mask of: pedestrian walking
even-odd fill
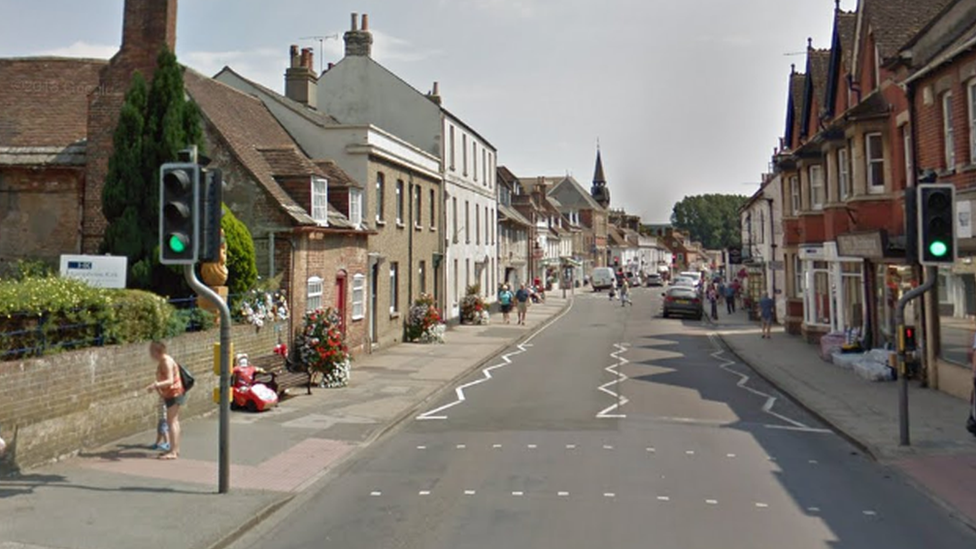
[[[613,281],[609,290],[609,300],[612,301],[615,299],[616,295],[617,282]]]
[[[762,337],[766,339],[771,338],[771,329],[774,315],[775,301],[767,294],[760,299],[759,306],[761,315],[762,329]]]
[[[517,307],[517,323],[520,325],[525,325],[526,316],[530,298],[531,296],[524,283],[522,283],[515,294],[515,299]]]
[[[630,296],[629,283],[625,280],[623,280],[620,286],[620,291],[621,307],[626,307],[627,305],[634,306]]]
[[[713,320],[718,320],[718,305],[719,295],[718,290],[714,285],[708,290],[707,297],[710,304],[710,315]]]
[[[510,324],[510,313],[512,309],[514,296],[507,284],[504,284],[499,293],[498,297],[505,324]]]
[[[145,388],[149,393],[157,392],[163,400],[166,411],[166,418],[169,430],[169,450],[159,456],[159,459],[168,460],[176,460],[179,456],[181,428],[179,418],[180,407],[185,404],[186,396],[177,362],[167,353],[166,345],[160,341],[155,341],[150,344],[150,356],[157,363],[156,372],[156,381]]]
[[[735,299],[736,297],[736,288],[734,284],[725,287],[725,297],[727,310],[727,314],[731,314],[735,313],[736,309]]]

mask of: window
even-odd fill
[[[817,165],[809,167],[810,205],[812,210],[822,210],[824,205],[824,186],[822,166]]]
[[[793,215],[798,215],[802,208],[800,182],[797,176],[790,177],[790,185],[791,207]]]
[[[437,200],[436,202],[437,193],[434,192],[434,189],[430,189],[430,228],[432,229],[437,227]]]
[[[976,164],[976,80],[972,80],[967,86],[968,94],[968,104],[970,161],[971,164]]]
[[[311,216],[315,222],[323,226],[328,224],[328,185],[325,179],[313,177],[311,181]]]
[[[404,183],[402,180],[398,180],[396,184],[396,221],[398,225],[402,226],[404,223]]]
[[[352,320],[360,320],[364,318],[365,304],[365,276],[362,274],[357,274],[353,276],[352,287]]]
[[[316,277],[310,277],[307,282],[307,288],[306,311],[314,311],[322,308],[322,299],[324,286],[322,278]]]
[[[376,207],[375,218],[377,223],[381,224],[385,222],[384,212],[385,204],[385,175],[380,171],[377,175],[376,184]]]
[[[477,156],[478,149],[476,141],[472,140],[472,168],[474,182],[479,180],[478,172],[478,154]]]
[[[455,127],[450,125],[449,134],[450,160],[450,168],[452,171],[456,171],[456,144]]]
[[[468,175],[468,159],[467,138],[467,134],[462,134],[462,153],[463,173],[464,177]]]
[[[481,241],[480,218],[481,209],[479,205],[475,204],[475,227],[476,239],[475,243],[480,245]]]
[[[485,221],[484,219],[485,227],[485,244],[491,244],[491,240],[490,235],[491,234],[490,227],[491,226],[490,221],[491,218],[490,211],[487,206],[485,209]]]
[[[803,296],[803,277],[802,262],[798,253],[793,256],[793,297],[799,298]]]
[[[952,94],[947,91],[942,98],[943,132],[944,142],[945,168],[950,171],[955,169],[956,163],[954,144],[954,124],[952,114]]]
[[[883,141],[881,133],[870,133],[865,136],[865,157],[868,187],[868,191],[872,193],[879,193],[884,192],[885,186]]]
[[[458,244],[459,231],[458,222],[459,218],[458,207],[458,202],[456,197],[452,197],[452,212],[453,226],[452,239],[453,243]]]
[[[488,169],[487,150],[483,148],[482,151],[482,163],[483,177],[484,185],[487,186],[488,184]]]
[[[915,182],[912,133],[909,123],[902,126],[902,135],[905,172],[907,186],[913,186]]]
[[[471,272],[470,263],[470,259],[465,259],[465,289],[471,285],[471,277],[470,279]]]
[[[465,225],[464,229],[466,237],[465,241],[466,245],[471,243],[470,232],[470,206],[469,201],[465,201]]]
[[[427,290],[426,261],[422,260],[419,262],[418,273],[420,293],[426,294]]]
[[[414,198],[415,202],[414,221],[416,228],[422,228],[422,217],[423,213],[422,204],[422,190],[419,185],[414,185]]]
[[[838,150],[837,154],[838,170],[838,196],[840,200],[845,200],[851,195],[849,154],[848,149],[844,148]]]
[[[390,314],[395,316],[399,311],[399,266],[398,262],[390,262]]]
[[[363,220],[363,208],[362,191],[355,189],[351,189],[349,195],[349,218],[351,223],[357,228],[361,227]]]
[[[459,272],[459,263],[458,259],[453,259],[453,275],[455,295],[455,302],[460,301],[460,292],[459,285],[460,281]]]

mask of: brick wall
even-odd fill
[[[0,264],[26,257],[55,261],[61,253],[76,253],[80,251],[81,210],[79,206],[83,187],[84,169],[67,167],[63,168],[49,167],[41,170],[15,167],[0,168]]]
[[[918,170],[933,169],[939,172],[939,182],[951,182],[961,189],[976,184],[976,158],[972,158],[969,148],[969,116],[967,104],[968,93],[967,86],[976,74],[976,52],[971,52],[959,57],[951,63],[929,74],[915,84],[915,134]],[[953,116],[955,133],[954,145],[956,168],[952,173],[946,171],[942,106],[942,96],[946,93],[952,93]]]
[[[1,467],[31,467],[81,450],[93,448],[155,426],[158,396],[145,393],[144,388],[154,380],[155,367],[148,355],[148,343],[95,348],[24,361],[0,362],[0,426],[3,438],[15,447]],[[196,384],[189,394],[183,417],[197,416],[217,409],[212,399],[212,392],[218,380],[212,373],[214,343],[218,338],[217,330],[204,333],[188,334],[168,342],[171,354],[196,377]],[[268,326],[260,330],[248,326],[236,326],[232,334],[235,352],[244,352],[253,357],[270,354],[277,339],[276,328]]]

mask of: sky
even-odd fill
[[[424,93],[438,80],[445,106],[493,143],[499,152],[499,162],[521,177],[573,174],[587,188],[592,180],[597,142],[601,148],[613,206],[642,216],[647,223],[668,221],[674,203],[687,195],[710,193],[750,194],[756,190],[785,126],[786,87],[791,63],[803,70],[808,36],[816,47],[828,47],[835,0],[276,0],[183,0],[178,7],[177,54],[182,62],[208,75],[226,66],[281,92],[290,43],[315,47],[318,64],[319,41],[307,37],[324,36],[325,63],[342,58],[341,34],[348,29],[351,12],[368,13],[375,41],[373,57]],[[0,57],[51,55],[109,58],[120,44],[123,0],[0,0]],[[843,9],[854,9],[856,0],[843,0]]]

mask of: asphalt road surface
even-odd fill
[[[502,549],[540,548],[777,549],[835,548],[944,549],[976,547],[976,537],[942,510],[785,399],[742,365],[734,363],[702,322],[660,318],[660,291],[643,289],[633,292],[635,306],[624,308],[605,294],[581,293],[568,313],[525,345],[491,364],[503,366],[468,378],[462,401],[453,393],[433,404],[419,417],[360,455],[354,464],[299,509],[252,544],[269,549],[321,547],[351,548]]]

